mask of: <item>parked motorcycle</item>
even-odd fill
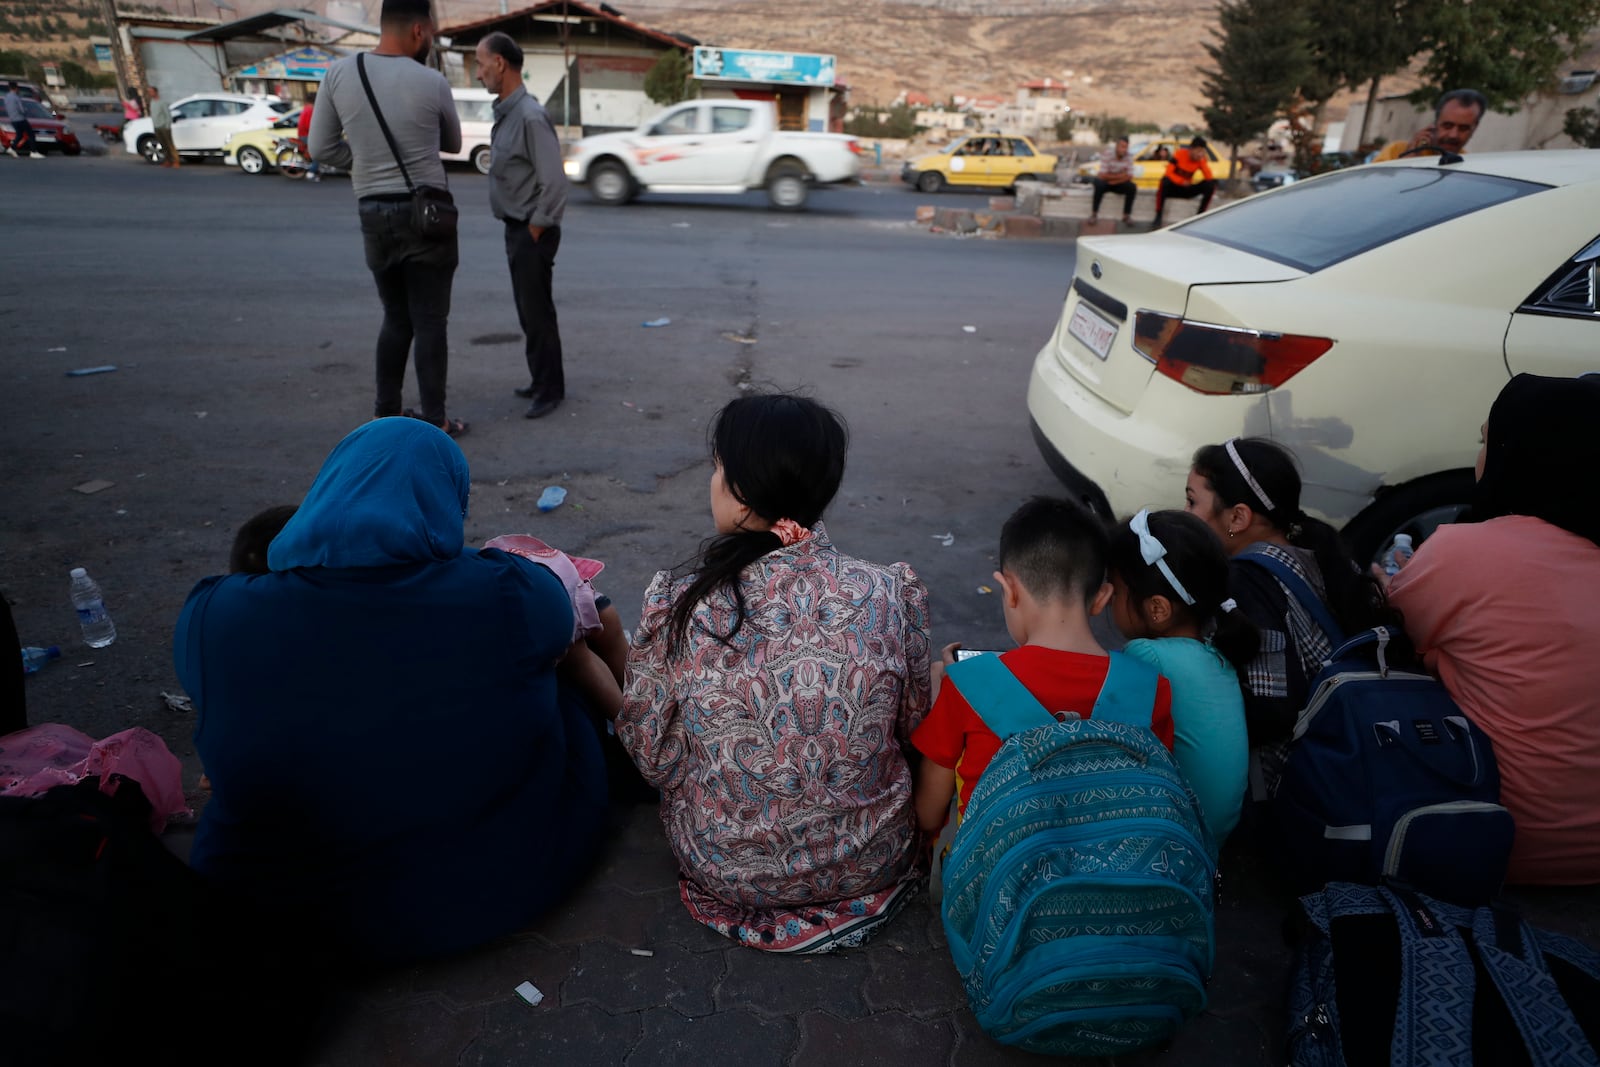
[[[274,144],[275,154],[274,161],[279,173],[292,180],[304,179],[310,171],[312,161],[303,141],[296,137],[278,138]],[[342,173],[343,169],[325,164],[318,164],[317,173],[319,177]]]
[[[105,143],[121,143],[123,139],[123,129],[121,124],[94,124],[94,128]]]

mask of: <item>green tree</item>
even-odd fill
[[[1593,108],[1583,107],[1570,109],[1566,113],[1563,131],[1581,146],[1592,149],[1600,148],[1600,112]]]
[[[1441,92],[1457,88],[1473,88],[1485,94],[1494,109],[1514,113],[1523,97],[1551,83],[1560,67],[1581,51],[1585,37],[1600,21],[1600,0],[1437,0],[1428,5],[1420,51],[1429,53],[1421,72],[1424,84],[1410,96],[1417,103],[1430,104]]]
[[[1310,48],[1311,24],[1299,0],[1224,0],[1218,9],[1219,25],[1213,32],[1215,40],[1204,45],[1215,67],[1202,70],[1202,89],[1208,102],[1201,112],[1213,139],[1229,146],[1235,170],[1240,146],[1263,134],[1312,73]]]
[[[1312,0],[1307,9],[1311,24],[1312,77],[1301,88],[1305,100],[1314,104],[1319,122],[1321,105],[1339,89],[1367,87],[1367,101],[1359,142],[1365,143],[1382,78],[1404,68],[1423,47],[1425,19],[1437,0]]]
[[[692,80],[693,68],[687,53],[677,49],[672,49],[663,53],[646,74],[644,88],[647,96],[656,103],[663,106],[670,106],[697,95],[696,87]]]
[[[852,118],[845,121],[844,132],[853,136],[898,139],[909,139],[916,135],[915,113],[910,107],[902,103],[888,108],[864,107]]]

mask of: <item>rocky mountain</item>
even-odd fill
[[[617,0],[616,6],[631,18],[725,46],[825,52],[837,55],[840,75],[851,87],[853,101],[888,103],[904,90],[917,90],[941,101],[955,94],[1012,93],[1022,81],[1048,77],[1069,83],[1073,108],[1091,114],[1114,114],[1145,121],[1196,123],[1200,92],[1196,68],[1206,60],[1202,47],[1216,18],[1212,4],[1170,0],[812,0],[802,5],[776,0]]]

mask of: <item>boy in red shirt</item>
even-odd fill
[[[1070,712],[1087,719],[1104,683],[1111,660],[1090,631],[1090,617],[1104,610],[1114,591],[1106,579],[1108,539],[1103,525],[1084,508],[1068,500],[1038,497],[1021,506],[1006,522],[1000,535],[999,568],[994,577],[1000,587],[1007,630],[1019,647],[1001,655],[1002,661],[1042,705],[1064,720]],[[913,795],[920,827],[931,836],[944,826],[951,796],[959,786],[962,813],[978,780],[1001,746],[1001,739],[986,726],[954,685],[943,685],[943,667],[953,662],[958,644],[950,644],[933,670],[934,706],[910,739],[923,757]],[[1150,727],[1170,750],[1174,735],[1169,682],[1160,678]]]

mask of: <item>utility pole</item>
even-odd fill
[[[563,125],[570,140],[572,123],[570,106],[572,70],[568,50],[570,34],[570,20],[567,0],[562,0],[562,37],[564,72],[563,83]]]
[[[135,78],[136,67],[123,46],[123,40],[115,9],[114,0],[100,0],[101,11],[107,27],[118,85],[119,98],[128,98],[137,80],[142,106],[149,107],[144,98],[142,78]]]

